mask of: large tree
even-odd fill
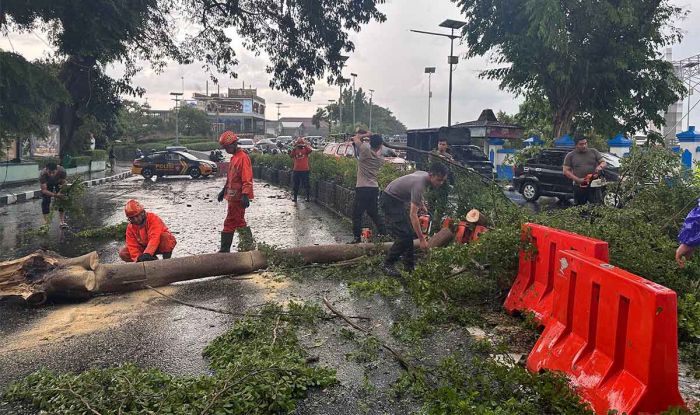
[[[49,68],[26,61],[22,56],[12,53],[0,51],[0,155],[7,141],[18,137],[23,138],[31,134],[44,137],[48,131],[47,127],[50,113],[56,106],[68,99],[68,95],[59,81]]]
[[[468,56],[489,55],[500,66],[481,73],[487,78],[500,80],[501,88],[520,94],[541,93],[546,97],[553,111],[553,135],[558,136],[571,132],[574,116],[587,114],[598,132],[606,134],[622,131],[646,131],[649,122],[659,125],[664,124],[661,112],[678,99],[685,89],[674,74],[671,64],[661,59],[660,51],[664,47],[681,39],[680,30],[672,26],[671,21],[684,14],[682,10],[672,5],[669,0],[453,0],[460,6],[468,22],[462,31],[469,48]]]
[[[354,107],[356,124],[353,126],[353,94],[351,89],[347,89],[343,90],[342,98],[339,106],[337,102],[329,105],[324,108],[328,118],[335,126],[335,130],[342,133],[350,133],[354,132],[356,127],[360,126],[364,128],[369,128],[370,110],[370,105],[369,100],[362,88],[355,90],[355,98]],[[406,132],[406,126],[393,115],[392,111],[387,108],[372,103],[372,131],[381,134],[402,134]],[[339,111],[342,106],[342,116],[343,124],[339,124],[340,115]]]
[[[271,74],[270,86],[307,99],[313,94],[315,81],[325,75],[331,84],[341,79],[342,55],[355,49],[346,32],[360,29],[361,25],[373,20],[383,21],[385,17],[376,7],[385,0],[304,0],[93,0],[88,2],[77,0],[56,1],[52,0],[6,0],[0,4],[0,27],[10,31],[27,31],[44,28],[59,56],[65,61],[60,77],[74,101],[84,102],[91,97],[91,80],[97,71],[106,64],[118,62],[125,65],[125,76],[114,85],[120,94],[144,92],[131,87],[130,79],[137,72],[140,59],[147,61],[159,70],[170,60],[182,63],[202,62],[205,69],[235,76],[236,56],[233,44],[239,44],[256,53],[264,53],[271,59],[266,71]],[[62,127],[62,141],[69,143],[80,123],[79,104],[72,103],[59,109],[56,116]],[[193,24],[193,31],[180,38],[178,28],[172,26],[173,16]],[[230,37],[232,28],[240,39],[237,43]]]

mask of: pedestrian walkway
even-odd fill
[[[38,180],[32,183],[4,186],[0,187],[0,206],[27,201],[34,199],[41,198],[40,186]],[[97,172],[87,172],[79,175],[85,180],[88,187],[94,186],[108,182],[119,180],[131,176],[131,171],[130,164],[118,164],[113,172],[109,169]]]

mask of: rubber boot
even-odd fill
[[[255,250],[256,246],[250,227],[243,227],[238,229],[239,240],[238,247],[238,252],[245,252]]]
[[[230,250],[233,240],[234,233],[232,232],[221,232],[221,246],[219,252],[224,253],[230,252]]]

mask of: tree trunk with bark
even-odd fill
[[[268,267],[268,259],[264,252],[255,250],[248,252],[207,254],[164,260],[135,263],[101,264],[96,251],[76,258],[64,258],[51,251],[38,251],[25,257],[0,263],[0,296],[19,296],[32,305],[40,305],[50,299],[60,298],[72,300],[85,300],[97,294],[124,292],[165,285],[175,282],[221,275],[239,275],[257,271]],[[372,244],[306,246],[276,251],[281,257],[298,258],[305,264],[339,262],[377,253],[377,249],[387,251],[392,243],[386,243],[379,246]],[[430,239],[429,247],[445,246],[451,242],[454,236],[450,229],[443,229]]]

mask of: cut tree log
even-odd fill
[[[166,285],[175,282],[222,275],[240,275],[254,272],[268,267],[268,259],[263,251],[206,254],[155,261],[135,263],[101,264],[96,252],[73,258],[64,258],[54,252],[40,250],[25,257],[0,263],[0,297],[13,296],[22,297],[29,305],[41,305],[49,299],[59,298],[71,300],[85,300],[97,294],[125,292]],[[326,245],[291,248],[275,251],[281,257],[296,258],[305,264],[341,262],[389,249],[391,243],[384,244]],[[454,236],[449,229],[443,229],[430,239],[429,247],[445,246],[451,242]]]

